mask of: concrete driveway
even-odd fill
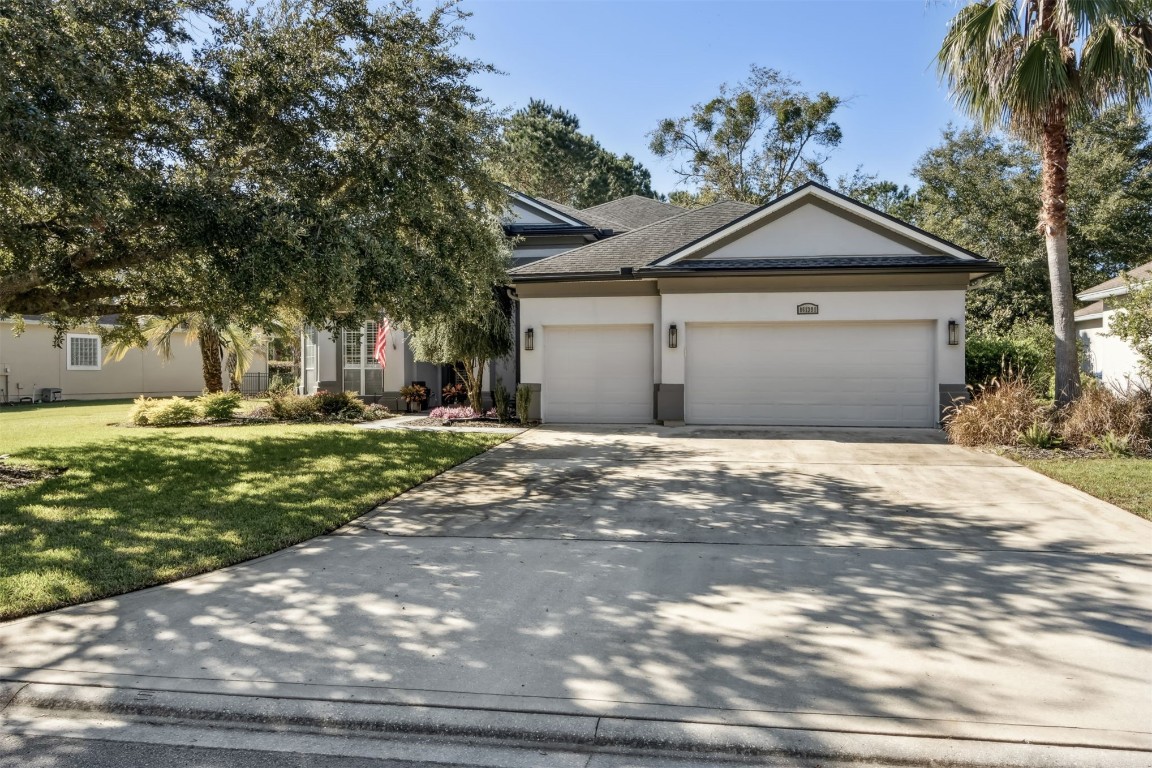
[[[339,532],[243,565],[135,594],[0,625],[0,677],[33,685],[47,699],[66,690],[86,700],[164,691],[457,708],[486,712],[593,716],[597,735],[618,720],[686,732],[716,724],[804,730],[818,734],[929,736],[1152,750],[1152,569],[1152,524],[1000,458],[944,444],[938,433],[924,430],[851,430],[551,427],[533,430],[399,497]]]

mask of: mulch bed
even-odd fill
[[[11,489],[27,486],[45,479],[63,474],[67,467],[47,467],[47,468],[13,465],[0,460],[0,488]]]
[[[1108,458],[1109,456],[1105,451],[1095,448],[1084,448],[1068,447],[1056,449],[1045,449],[1022,446],[1004,446],[996,449],[992,452],[1006,455],[1010,458],[1018,457],[1023,459],[1032,460],[1070,459],[1077,458]],[[1140,454],[1135,454],[1132,458],[1148,458]]]
[[[525,427],[516,422],[501,422],[495,419],[464,419],[458,420],[450,419],[430,418],[426,418],[405,422],[403,426],[426,426],[449,427],[476,427],[518,429],[525,429]]]

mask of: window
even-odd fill
[[[101,340],[99,336],[87,334],[67,334],[67,370],[101,370]]]
[[[346,367],[361,367],[363,358],[363,333],[360,331],[350,331],[346,330],[343,332],[344,344],[344,358]]]
[[[374,395],[383,393],[383,374],[378,362],[374,358],[375,343],[378,330],[378,323],[371,321],[357,331],[343,331],[343,349],[344,389],[355,391],[363,395]]]

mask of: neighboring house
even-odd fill
[[[1075,312],[1076,329],[1083,346],[1083,366],[1086,371],[1114,389],[1123,391],[1133,384],[1147,386],[1152,384],[1140,374],[1140,355],[1126,341],[1111,335],[1112,322],[1116,312],[1116,299],[1129,293],[1127,283],[1122,276],[1106,281],[1077,294],[1077,298],[1090,304]],[[1132,279],[1139,281],[1152,279],[1152,261],[1131,269],[1128,273]]]
[[[106,360],[101,336],[90,329],[77,329],[65,333],[61,347],[54,346],[55,329],[35,316],[24,316],[24,332],[18,336],[14,335],[16,324],[12,319],[0,318],[0,403],[17,402],[25,398],[37,401],[52,399],[50,394],[45,398],[45,390],[58,390],[57,398],[71,400],[92,400],[122,398],[199,395],[204,389],[200,352],[197,343],[186,344],[182,333],[173,339],[171,359],[164,359],[152,345],[145,349],[132,349],[120,360]],[[256,376],[268,372],[264,356],[257,356],[250,370]],[[115,318],[103,317],[98,324],[111,328]]]
[[[739,424],[892,427],[931,427],[939,422],[942,408],[965,395],[964,362],[965,293],[972,281],[1002,269],[997,264],[817,184],[807,184],[761,207],[728,201],[662,218],[617,235],[514,268],[510,275],[519,301],[519,380],[535,388],[534,414],[547,422]],[[604,205],[585,214],[604,214]]]
[[[394,408],[404,408],[398,392],[401,387],[417,381],[429,388],[429,405],[440,405],[442,387],[457,380],[453,367],[415,361],[402,331],[393,331],[388,340],[386,365],[383,369],[372,357],[378,329],[377,322],[369,322],[357,331],[343,331],[336,336],[316,328],[306,328],[302,340],[301,390],[308,394],[318,389],[355,391],[367,399],[382,402]],[[504,227],[505,233],[516,241],[512,258],[513,267],[523,266],[628,232],[642,226],[683,213],[679,207],[647,198],[632,196],[584,210],[510,191],[508,212]],[[519,355],[518,351],[489,367],[485,380],[490,387],[498,379],[511,391],[518,381]]]

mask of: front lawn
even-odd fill
[[[122,427],[130,404],[74,403],[0,409],[0,455],[9,454],[8,463],[67,468],[62,474],[23,487],[0,489],[0,619],[8,619],[167,582],[266,554],[337,528],[379,503],[507,439],[504,435],[358,429],[341,425],[310,424],[197,427],[166,429]]]
[[[1018,462],[1038,472],[1123,508],[1152,521],[1152,459],[1134,458],[1062,458],[1038,459],[1015,457]]]

